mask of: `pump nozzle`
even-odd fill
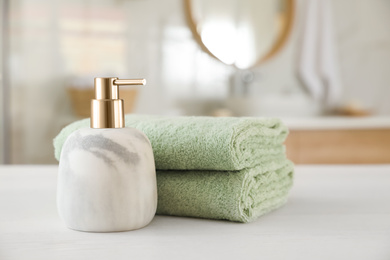
[[[120,128],[124,127],[124,111],[123,100],[119,98],[119,85],[146,85],[146,79],[120,79],[113,77],[111,78],[94,78],[95,90],[95,99],[91,99],[91,122],[90,124],[91,128]]]

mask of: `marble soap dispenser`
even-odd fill
[[[70,229],[92,232],[110,232],[134,230],[146,226],[154,217],[157,206],[157,195],[156,174],[153,154],[150,142],[144,133],[134,128],[124,127],[123,99],[119,99],[119,85],[144,85],[146,80],[121,80],[117,78],[95,78],[95,98],[91,102],[91,128],[85,128],[75,131],[68,137],[63,146],[60,159],[57,192],[57,203],[59,215]]]

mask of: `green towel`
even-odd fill
[[[180,170],[239,170],[255,166],[260,163],[285,153],[283,143],[288,133],[287,129],[279,119],[269,118],[243,118],[227,117],[223,118],[207,117],[171,117],[126,115],[126,126],[137,128],[146,134],[151,142],[154,154],[157,169],[165,170],[169,169]],[[59,160],[62,146],[68,135],[77,129],[84,127],[89,127],[89,119],[84,119],[73,123],[63,129],[54,141],[55,157]]]
[[[260,216],[283,205],[287,200],[288,193],[292,185],[293,179],[293,164],[285,159],[270,162],[266,164],[238,171],[231,171],[227,172],[219,171],[157,171],[158,197],[158,203],[157,214],[195,217],[215,219],[221,219],[240,222],[250,222],[256,219]]]
[[[287,128],[277,119],[233,118],[140,116],[126,115],[126,126],[134,127],[144,132],[150,140],[153,148],[157,171],[158,201],[157,214],[220,219],[242,222],[249,222],[266,213],[281,206],[286,202],[288,193],[292,185],[293,177],[293,164],[285,158],[283,142],[288,134]],[[89,119],[85,119],[73,123],[63,129],[54,141],[56,159],[60,158],[62,146],[68,135],[80,128],[89,127]]]

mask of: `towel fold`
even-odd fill
[[[283,144],[289,130],[283,125],[279,119],[269,118],[236,118],[232,117],[226,118],[200,117],[171,117],[126,115],[126,126],[137,128],[146,134],[152,145],[157,170],[166,170],[170,169],[179,170],[239,170],[255,166],[260,163],[267,161],[275,156],[283,155],[285,151]],[[64,128],[54,140],[55,154],[56,159],[59,160],[62,146],[68,135],[79,128],[89,127],[89,119],[84,119],[73,123]]]
[[[285,203],[293,181],[293,164],[286,158],[283,143],[288,133],[287,128],[277,119],[243,118],[180,117],[169,117],[126,115],[126,126],[136,128],[144,132],[151,142],[153,149],[157,171],[158,201],[157,214],[231,220],[241,222],[249,222],[270,211],[279,207]],[[89,127],[89,119],[84,119],[73,123],[64,128],[54,140],[55,156],[59,159],[63,143],[72,132],[80,128]]]
[[[250,222],[256,219],[260,216],[283,205],[287,200],[288,193],[293,183],[293,164],[284,158],[251,168],[245,169],[237,172],[235,171],[224,172],[220,171],[187,171],[184,173],[181,171],[157,171],[158,195],[158,203],[157,214],[196,217],[202,218],[219,219],[241,222]]]

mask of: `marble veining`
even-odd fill
[[[59,214],[69,228],[77,230],[95,232],[104,232],[123,231],[137,229],[147,225],[152,219],[157,209],[157,195],[156,176],[153,153],[150,143],[146,136],[138,130],[133,128],[107,129],[95,129],[85,128],[72,133],[64,144],[60,159],[57,198],[57,202]]]

